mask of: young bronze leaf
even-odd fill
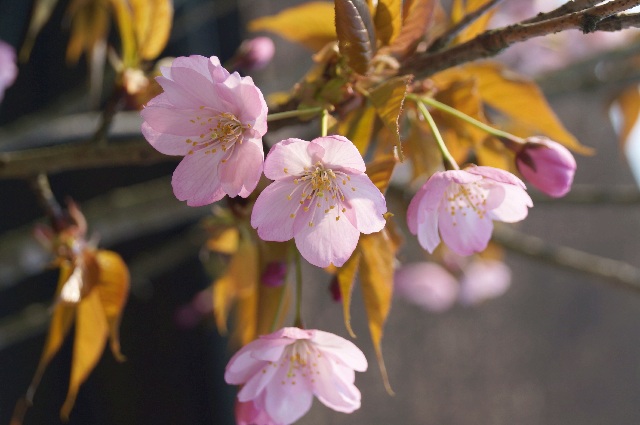
[[[402,26],[402,0],[379,0],[378,3],[374,19],[376,35],[384,47],[391,44],[398,35]]]
[[[36,0],[33,6],[31,18],[25,39],[25,40],[20,51],[20,61],[24,62],[28,61],[32,48],[39,33],[49,19],[58,1],[59,0]]]
[[[123,311],[128,297],[130,285],[130,278],[128,269],[122,258],[116,252],[104,250],[99,250],[96,254],[96,258],[99,270],[99,278],[96,286],[104,311],[109,329],[110,345],[113,354],[116,359],[123,362],[125,358],[120,351],[119,328]]]
[[[402,59],[415,50],[415,48],[429,27],[433,17],[434,8],[436,4],[436,0],[412,0],[407,8],[407,12],[404,17],[402,27],[399,34],[392,42],[390,46],[391,53]]]
[[[298,43],[314,51],[318,51],[328,43],[336,40],[336,32],[333,24],[334,16],[334,7],[332,3],[316,1],[289,8],[275,15],[258,18],[250,22],[247,28],[251,31],[267,31],[272,32],[290,41]]]
[[[382,231],[368,235],[362,235],[359,245],[362,255],[360,263],[360,278],[363,297],[371,335],[383,380],[387,390],[391,395],[393,392],[390,386],[381,350],[381,342],[383,335],[383,328],[390,309],[392,298],[394,264],[396,248],[386,229]]]
[[[107,321],[98,291],[93,290],[76,306],[76,317],[75,334],[71,370],[71,374],[67,396],[60,413],[62,419],[66,421],[72,409],[81,384],[85,381],[98,362],[103,353],[109,331]]]
[[[132,10],[134,27],[139,55],[142,59],[149,60],[155,59],[163,50],[169,38],[172,25],[173,15],[173,6],[171,0],[129,0]]]
[[[373,25],[367,4],[362,0],[335,0],[335,26],[338,39],[340,52],[346,59],[350,67],[356,72],[363,75],[367,74],[371,60],[373,56],[375,47],[375,37]]]
[[[360,249],[356,249],[352,255],[342,267],[338,268],[336,275],[342,299],[343,311],[345,326],[351,337],[355,338],[356,336],[351,326],[351,322],[350,307],[353,288],[361,257]]]
[[[82,53],[85,52],[91,56],[98,43],[105,41],[108,34],[109,26],[109,11],[108,4],[103,0],[98,0],[90,2],[75,2],[70,5],[67,11],[68,15],[71,19],[71,33],[67,47],[66,58],[67,62],[71,64],[76,64]]]
[[[640,116],[640,91],[636,85],[627,88],[614,99],[609,110],[609,114],[615,130],[618,135],[621,149],[625,148],[633,131],[636,127]]]
[[[410,76],[403,76],[390,79],[378,86],[370,92],[369,98],[386,128],[393,134],[396,139],[396,146],[399,154],[402,150],[399,132],[398,121],[401,114],[407,89],[412,77]],[[403,160],[402,155],[399,160]]]

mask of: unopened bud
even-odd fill
[[[281,286],[284,282],[286,276],[287,270],[287,264],[281,261],[277,261],[268,263],[262,275],[261,280],[264,285],[268,287],[273,287],[273,288]]]
[[[235,62],[235,68],[248,72],[259,70],[267,66],[273,58],[275,51],[275,46],[273,42],[270,38],[262,36],[247,40],[244,41],[240,46],[236,55]]]
[[[524,178],[535,187],[544,193],[552,197],[560,197],[565,195],[571,188],[577,165],[575,159],[567,148],[545,137],[535,136],[526,139],[524,144],[516,154],[516,166]]]

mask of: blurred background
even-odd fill
[[[376,365],[360,298],[355,295],[352,310],[355,343],[366,353],[371,368],[355,380],[363,395],[362,409],[350,415],[338,414],[317,402],[299,424],[440,424],[640,424],[640,331],[636,323],[640,313],[640,293],[620,288],[601,278],[561,268],[507,251],[505,262],[512,268],[512,285],[505,295],[473,307],[456,306],[441,314],[430,313],[399,299],[394,301],[382,346],[395,397],[386,393]],[[131,268],[132,292],[122,320],[121,343],[128,361],[119,365],[107,351],[80,391],[69,425],[136,424],[233,424],[234,387],[224,384],[223,371],[230,354],[226,339],[219,336],[209,316],[193,313],[194,297],[211,283],[199,259],[205,236],[197,225],[211,208],[188,208],[171,194],[170,175],[177,162],[171,160],[154,165],[59,172],[50,176],[51,186],[61,202],[68,196],[79,202],[89,220],[90,232],[100,234],[101,246],[120,252]],[[36,369],[47,329],[48,311],[56,286],[57,272],[46,269],[48,258],[30,235],[34,224],[45,220],[28,181],[0,178],[0,424],[8,423],[16,401],[23,395]],[[634,192],[634,179],[608,118],[608,106],[622,88],[636,81],[633,73],[619,74],[621,67],[596,48],[595,38],[584,42],[584,56],[569,58],[568,52],[577,50],[574,37],[551,46],[538,44],[507,51],[503,59],[522,72],[535,75],[564,124],[583,144],[597,149],[597,155],[577,158],[576,186]],[[67,1],[61,0],[36,41],[29,63],[20,64],[19,75],[0,105],[0,151],[11,151],[90,137],[97,124],[97,114],[91,114],[85,60],[70,68],[64,61],[68,32],[62,29]],[[517,229],[545,240],[640,266],[640,213],[637,202],[584,204],[541,199]],[[243,39],[250,36],[243,30],[250,19],[278,12],[300,0],[175,0],[174,30],[163,57],[196,54],[230,59]],[[68,385],[71,344],[69,339],[46,371],[24,424],[57,424]],[[342,306],[330,298],[329,276],[311,266],[305,267],[304,314],[307,325],[348,337],[342,319]],[[253,77],[265,94],[286,90],[305,73],[312,62],[307,50],[275,37],[276,53],[272,63]],[[0,0],[0,38],[18,48],[24,36],[32,7],[31,1]],[[141,136],[136,112],[117,116],[112,131],[112,140]],[[424,256],[409,236],[399,260],[418,261]],[[631,57],[640,50],[627,40],[611,46]],[[282,131],[267,134],[269,143],[276,143],[283,135]],[[316,129],[299,128],[296,134],[314,134]]]

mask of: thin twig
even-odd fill
[[[568,1],[561,6],[549,12],[540,13],[534,17],[521,22],[523,24],[529,24],[551,19],[555,18],[587,9],[603,2],[605,0],[571,0],[573,1]]]
[[[537,37],[570,29],[578,29],[586,33],[600,30],[599,24],[605,19],[604,29],[610,30],[616,27],[614,21],[624,15],[613,16],[640,4],[640,0],[616,0],[575,13],[531,24],[516,24],[488,31],[479,35],[475,38],[459,45],[437,52],[417,55],[407,60],[401,68],[400,73],[413,74],[418,78],[423,78],[445,69],[464,63],[493,56],[513,44]]]
[[[524,255],[533,259],[607,279],[607,281],[629,290],[640,292],[640,269],[624,262],[599,256],[568,247],[555,245],[534,236],[524,234],[515,230],[508,226],[495,226],[492,240],[511,251]]]
[[[434,52],[441,49],[447,45],[462,31],[499,3],[504,0],[491,0],[486,3],[467,15],[459,22],[453,26],[435,40],[428,49],[429,52]]]

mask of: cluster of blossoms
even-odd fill
[[[274,181],[258,195],[252,210],[251,223],[262,240],[283,242],[293,239],[300,255],[317,267],[342,266],[356,249],[360,235],[378,232],[384,228],[387,208],[384,196],[367,175],[363,158],[353,143],[340,135],[323,136],[310,141],[292,138],[274,144],[265,160],[262,139],[267,130],[267,106],[262,94],[250,78],[226,71],[216,57],[191,56],[178,58],[156,79],[165,91],[151,100],[142,112],[142,132],[151,145],[163,154],[184,156],[173,175],[172,184],[175,196],[191,206],[208,205],[228,195],[247,198],[257,186],[262,174]],[[285,328],[247,344],[230,360],[225,376],[227,383],[243,385],[238,395],[237,416],[239,422],[277,425],[293,423],[309,409],[314,395],[324,404],[338,411],[351,412],[360,407],[360,393],[354,385],[354,371],[364,371],[368,365],[362,352],[349,341],[323,331]],[[472,166],[465,169],[436,172],[420,189],[409,205],[407,221],[410,230],[427,251],[433,252],[442,240],[456,254],[467,255],[484,250],[491,236],[494,221],[515,222],[524,219],[532,202],[522,181],[509,172],[491,167]],[[570,188],[576,163],[566,149],[546,139],[530,139],[517,147],[516,161],[522,175],[550,196],[561,196]],[[397,285],[410,294],[420,268],[397,274]],[[282,281],[283,270],[276,269],[275,285]],[[456,299],[457,290],[441,297]],[[455,278],[439,273],[457,286]],[[253,60],[263,64],[262,57]]]

